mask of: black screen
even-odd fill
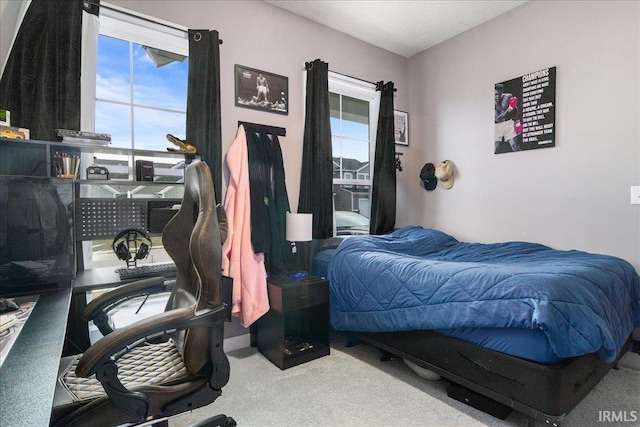
[[[179,210],[179,206],[182,201],[181,199],[165,199],[161,200],[152,200],[147,203],[147,232],[154,234],[161,234],[167,224]]]
[[[0,254],[0,296],[44,290],[48,288],[68,286],[76,271],[73,232],[73,213],[74,189],[72,180],[42,177],[0,176]]]

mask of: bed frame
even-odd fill
[[[364,341],[394,355],[413,362],[421,367],[438,373],[450,383],[447,389],[449,396],[500,418],[505,418],[512,409],[553,426],[562,426],[566,416],[599,382],[629,348],[631,336],[614,363],[604,363],[596,353],[563,360],[557,364],[543,365],[484,348],[462,340],[426,330],[416,331],[365,333],[356,334]]]

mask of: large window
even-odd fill
[[[174,147],[165,137],[169,133],[183,140],[186,136],[186,110],[188,79],[188,37],[186,31],[173,28],[173,24],[152,22],[150,17],[132,15],[130,11],[110,5],[103,4],[99,18],[92,17],[85,24],[83,43],[82,100],[81,128],[112,135],[111,147],[165,152],[167,147]],[[130,180],[134,178],[126,155],[110,155],[102,153],[91,159],[83,159],[108,168],[110,179]],[[171,157],[160,158],[156,155],[153,159],[137,157],[142,160],[153,160],[155,169],[155,181],[170,182],[182,182],[184,163]],[[148,197],[148,192],[143,192],[138,197]]]
[[[112,134],[112,146],[154,150],[163,150],[167,144],[166,133],[184,138],[186,119],[186,107],[188,59],[175,55],[177,59],[171,60],[169,52],[152,49],[130,41],[100,35],[98,41],[97,60],[95,116],[95,128],[97,132]]]
[[[144,16],[134,16],[127,10],[109,5],[100,9],[100,18],[92,18],[85,29],[89,33],[82,39],[89,41],[83,50],[83,80],[82,129],[111,134],[112,140],[110,146],[128,149],[163,151],[173,145],[165,138],[168,133],[184,140],[186,135],[186,110],[188,75],[188,38],[186,32],[155,22],[151,22]],[[181,188],[169,184],[183,181],[184,161],[175,157],[135,157],[154,161],[155,182],[167,182],[167,187],[153,186],[139,186],[132,190],[127,187],[127,195],[116,185],[118,180],[131,180],[131,157],[125,154],[95,153],[87,162],[107,167],[110,173],[110,181],[103,186],[92,185],[81,187],[81,197],[107,197],[180,198]],[[124,266],[123,262],[117,260],[112,249],[112,239],[83,242],[85,263],[94,268],[112,265]],[[154,235],[151,255],[139,263],[170,260],[162,246],[161,237]]]
[[[155,24],[104,8],[101,12],[97,48],[95,91],[95,131],[112,135],[112,146],[117,147],[156,150],[164,151],[167,145],[166,134],[170,133],[180,138],[185,138],[188,70],[188,40],[184,32]]]
[[[379,94],[375,90],[374,85],[330,72],[329,79],[331,125],[333,160],[333,187],[336,231],[336,235],[369,234],[370,198],[373,157],[379,104]]]

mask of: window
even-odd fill
[[[166,134],[170,133],[180,138],[185,138],[188,71],[188,40],[184,32],[148,22],[104,8],[101,12],[97,49],[95,92],[95,131],[112,135],[112,147],[119,147],[165,151],[167,145]]]
[[[164,151],[172,145],[165,137],[169,133],[183,140],[186,135],[186,110],[188,75],[188,37],[186,32],[154,22],[149,21],[149,17],[133,15],[125,9],[102,3],[100,17],[91,17],[84,29],[82,88],[82,129],[111,134],[112,140],[110,147],[129,149]],[[110,181],[103,186],[81,186],[81,197],[152,197],[181,198],[181,187],[171,186],[172,182],[182,182],[184,162],[174,157],[135,158],[154,161],[155,182],[167,182],[167,187],[141,186],[131,189],[126,187],[127,194],[118,186],[116,180],[133,180],[131,158],[124,149],[123,155],[96,153],[81,161],[107,167],[110,173]],[[83,242],[84,261],[93,268],[119,264],[113,253],[111,239]],[[140,262],[171,261],[162,246],[161,237],[154,234],[152,254]]]
[[[374,85],[334,73],[329,72],[330,109],[333,159],[334,168],[333,179],[336,235],[361,234],[368,234],[370,212],[371,168],[375,146],[375,138],[379,105],[379,93],[375,91]]]
[[[172,144],[165,138],[168,133],[182,139],[186,138],[186,110],[188,79],[188,55],[189,45],[186,31],[173,28],[173,24],[152,22],[150,17],[136,16],[127,10],[110,5],[103,4],[99,18],[91,17],[84,26],[82,84],[81,129],[111,134],[111,147],[165,152]],[[93,159],[82,159],[83,163],[89,162],[107,167],[111,179],[133,180],[134,176],[126,155],[110,155],[102,154]],[[137,157],[142,160],[153,160],[155,167],[155,181],[182,182],[184,162],[171,158],[152,158]],[[149,194],[144,191],[136,196],[145,197]]]

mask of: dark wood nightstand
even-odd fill
[[[301,278],[272,277],[268,281],[268,293],[270,304],[270,311],[258,320],[257,343],[258,350],[282,370],[330,354],[329,337],[329,285],[328,280],[319,277],[309,276]]]

